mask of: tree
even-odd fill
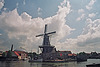
[[[10,58],[12,57],[12,51],[9,50],[7,53],[7,57]]]

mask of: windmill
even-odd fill
[[[39,46],[40,50],[41,48],[42,53],[49,53],[53,51],[51,50],[53,50],[55,46],[51,46],[49,38],[49,35],[52,34],[56,33],[56,31],[51,32],[47,33],[47,23],[45,26],[44,34],[37,35],[36,37],[43,36],[43,42],[42,46]]]

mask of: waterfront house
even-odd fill
[[[26,60],[26,59],[28,56],[26,52],[25,51],[15,50],[13,51],[6,51],[5,54],[5,58],[8,60]]]
[[[75,59],[76,58],[76,54],[72,54],[72,52],[70,51],[57,51],[57,58],[60,59]]]

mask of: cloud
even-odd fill
[[[79,21],[81,20],[84,19],[85,15],[85,14],[83,14],[75,20]]]
[[[88,24],[86,26],[83,31],[82,35],[81,35],[78,38],[80,38],[80,40],[78,39],[79,40],[78,45],[81,45],[82,46],[83,45],[85,47],[85,46],[90,46],[91,47],[92,46],[92,49],[94,46],[98,46],[100,44],[99,40],[100,40],[100,19],[96,19],[96,20],[92,21],[92,19],[88,18],[87,21]],[[81,41],[80,41],[81,40]]]
[[[61,6],[66,5],[67,1],[65,0],[61,3]]]
[[[92,13],[88,15],[90,18],[95,17],[97,15],[94,13]]]
[[[74,30],[75,29],[70,28],[67,24],[64,23],[66,23],[66,19],[65,19],[68,14],[69,14],[71,10],[71,6],[69,2],[70,1],[66,1],[64,0],[63,5],[62,3],[59,7],[58,5],[58,10],[56,15],[46,18],[43,19],[39,17],[37,18],[32,18],[28,13],[24,12],[20,15],[18,14],[17,9],[11,10],[13,11],[6,12],[2,12],[2,14],[0,16],[0,31],[2,31],[1,34],[3,35],[0,40],[5,41],[1,43],[0,44],[0,48],[3,45],[4,48],[5,46],[6,50],[10,48],[7,46],[12,46],[10,45],[14,44],[14,47],[17,48],[22,47],[29,51],[32,49],[35,51],[37,50],[38,46],[42,44],[42,38],[40,37],[36,38],[35,36],[39,34],[43,33],[44,28],[45,24],[48,24],[48,32],[55,31],[57,32],[53,38],[52,39],[51,44],[52,44],[58,47],[59,50],[60,46],[63,46],[61,45],[57,45],[61,42],[58,41],[62,39],[66,36],[70,34],[70,32]],[[38,11],[42,10],[40,9],[42,8],[38,8]],[[6,48],[7,47],[9,48]]]
[[[21,15],[22,19],[25,21],[31,21],[32,16],[31,16],[25,12],[24,11]]]
[[[65,41],[63,47],[66,43],[67,45],[68,46],[63,48],[68,48],[69,50],[69,48],[73,51],[77,52],[79,51],[77,50],[82,51],[88,52],[95,51],[99,52],[100,47],[99,49],[100,39],[100,19],[97,19],[93,20],[89,18],[88,17],[86,21],[87,23],[87,24],[83,30],[82,34],[78,36],[76,37],[78,38],[72,38],[74,39],[71,38],[67,39],[66,42]],[[71,47],[75,46],[74,47],[74,48]]]
[[[4,0],[0,0],[0,11],[4,5]]]
[[[20,3],[16,3],[16,8],[18,8],[19,4]]]
[[[0,37],[2,35],[0,32]]]
[[[23,5],[27,4],[26,3],[25,0],[23,0]]]
[[[42,11],[41,13],[42,9],[40,7],[37,9],[38,15],[42,15]]]
[[[6,9],[8,8],[3,8],[4,11],[8,10]]]
[[[84,13],[84,9],[79,9],[78,11],[79,15],[80,13]]]
[[[87,6],[86,4],[86,9],[91,10],[92,9],[92,5],[95,5],[93,4],[97,1],[95,0],[91,0]]]

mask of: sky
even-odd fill
[[[60,0],[0,0],[0,49],[1,51],[5,51],[9,50],[12,44],[14,45],[14,49],[22,49],[28,51],[28,52],[31,51],[37,52],[38,48],[38,46],[42,45],[43,37],[36,37],[36,35],[43,34],[44,30],[45,24],[47,24],[47,32],[57,31],[55,32],[57,33],[50,35],[50,43],[55,46],[57,50],[66,51],[71,51],[74,53],[83,52],[91,52],[93,51],[100,52],[100,8],[100,0]]]

